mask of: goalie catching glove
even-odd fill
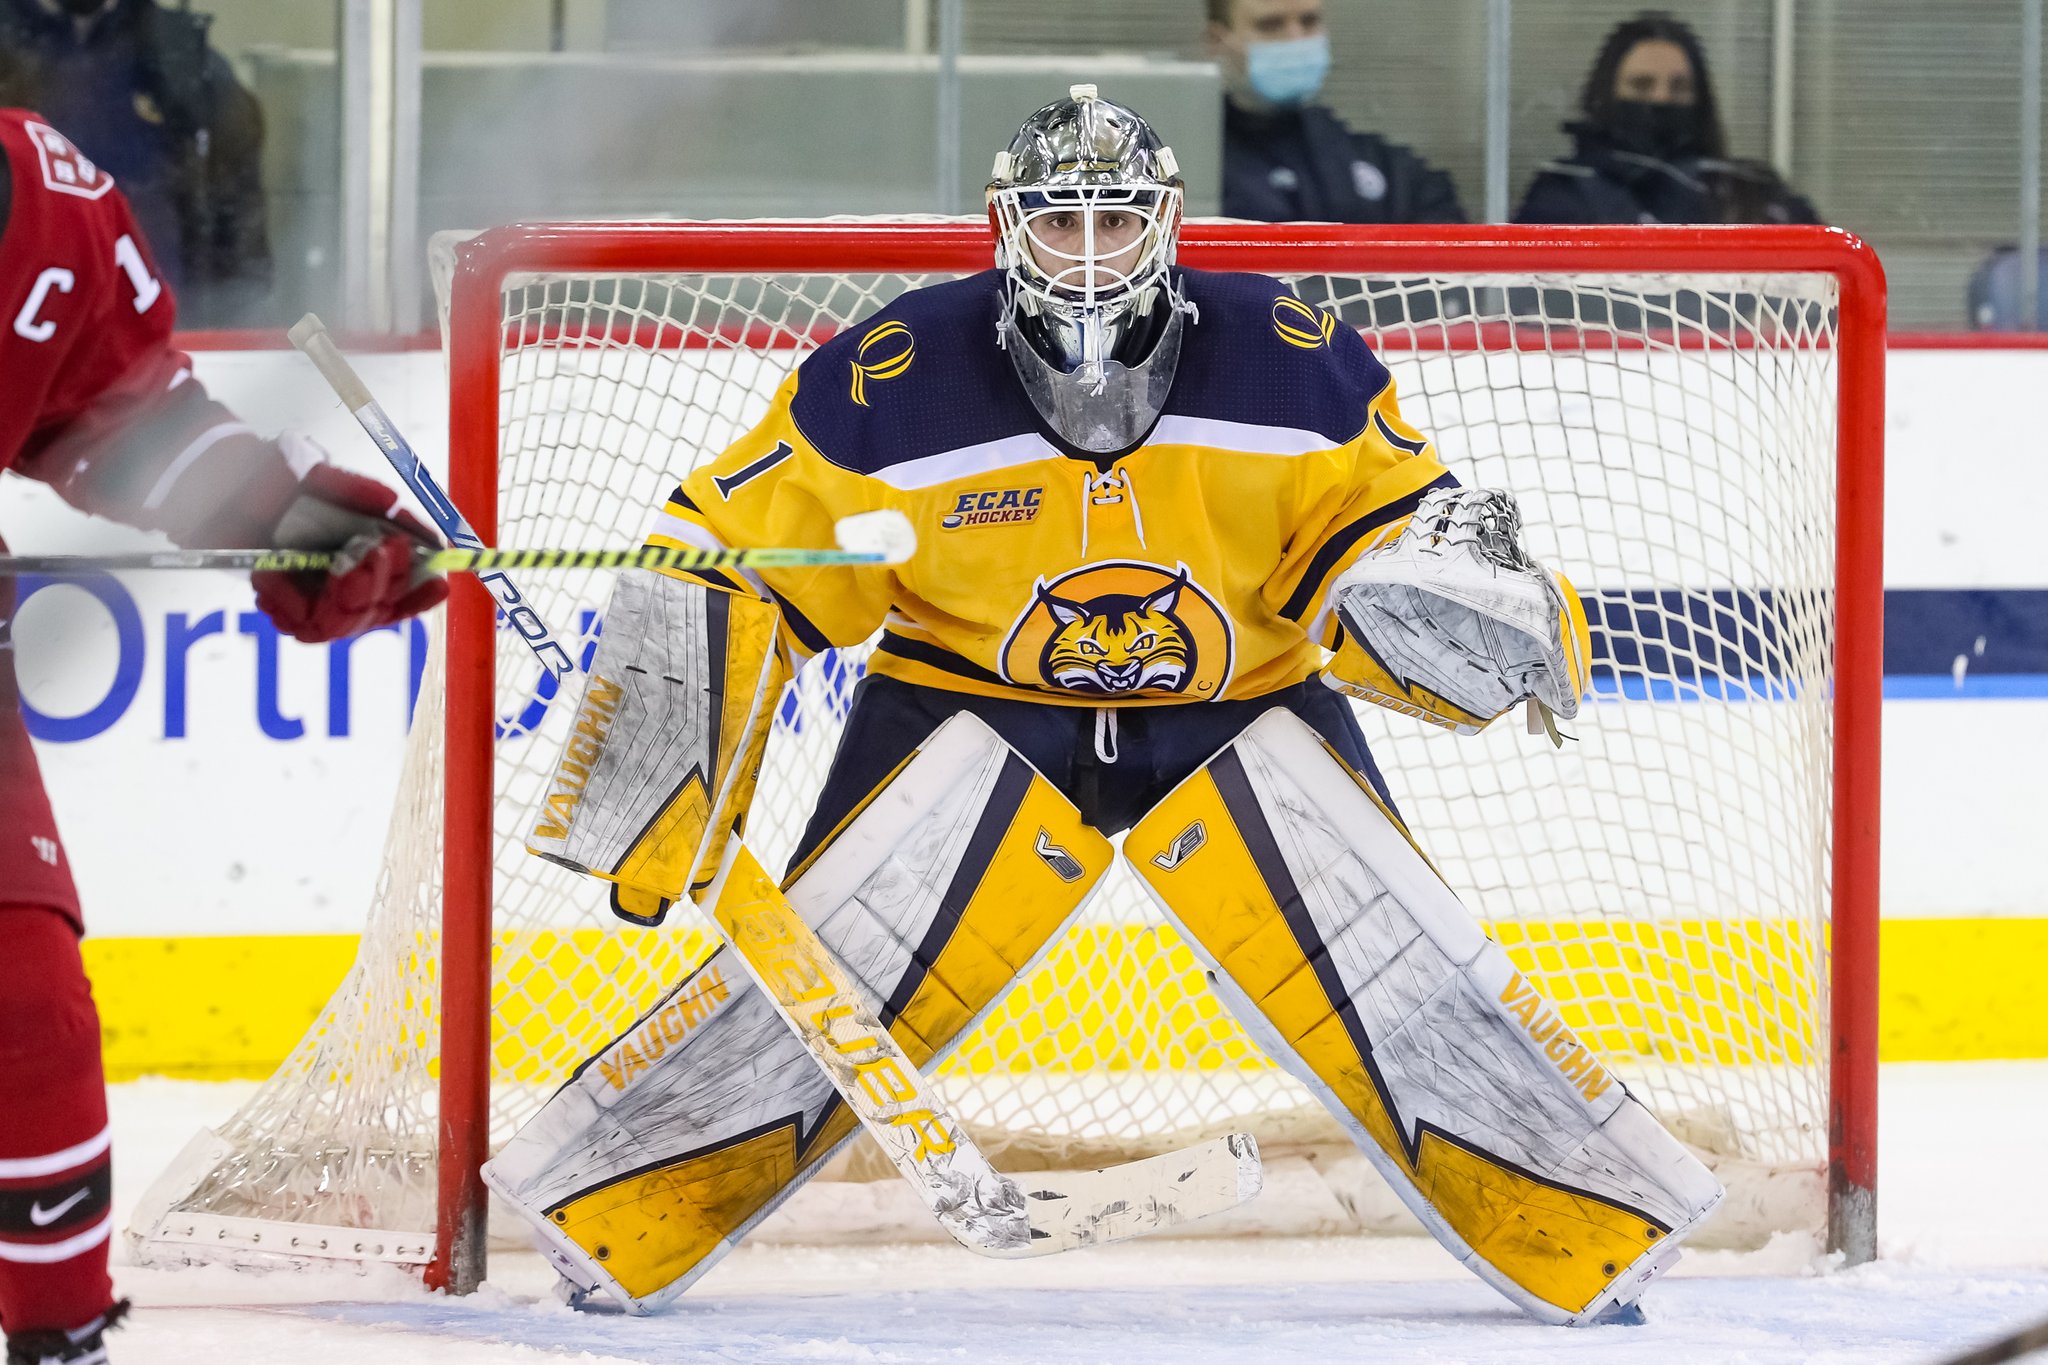
[[[1575,716],[1587,678],[1589,643],[1584,611],[1570,582],[1534,561],[1520,545],[1520,513],[1511,494],[1498,490],[1444,488],[1426,494],[1402,531],[1385,544],[1368,551],[1332,585],[1329,596],[1345,632],[1323,680],[1335,689],[1467,734],[1476,732],[1527,697],[1565,719]]]

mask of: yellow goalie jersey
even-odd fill
[[[1250,698],[1299,682],[1318,670],[1338,628],[1323,602],[1328,584],[1379,534],[1407,516],[1427,488],[1454,483],[1423,436],[1401,419],[1390,374],[1356,332],[1297,300],[1280,281],[1258,275],[1179,272],[1191,313],[1176,376],[1159,421],[1133,450],[1095,457],[1065,443],[1041,420],[998,344],[999,272],[914,290],[816,350],[782,386],[764,420],[714,462],[693,472],[670,497],[648,541],[660,547],[831,546],[836,519],[885,507],[902,511],[920,537],[915,559],[904,565],[694,575],[775,602],[799,656],[882,636],[869,668],[902,681],[966,692],[1092,706]]]

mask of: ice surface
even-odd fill
[[[248,1274],[217,1268],[176,1272],[117,1267],[117,1283],[141,1308],[115,1342],[118,1361],[288,1361],[295,1365],[463,1364],[486,1361],[928,1362],[1113,1362],[1117,1365],[1361,1361],[1746,1363],[1924,1361],[2048,1313],[2048,1182],[2040,1175],[2040,1134],[2048,1128],[2048,1062],[1887,1066],[1882,1091],[1879,1264],[1830,1273],[1801,1239],[1783,1238],[1758,1253],[1695,1253],[1647,1296],[1648,1326],[1571,1332],[1531,1323],[1422,1239],[1349,1238],[1146,1241],[1027,1262],[995,1262],[943,1245],[866,1248],[743,1247],[668,1315],[654,1320],[570,1313],[550,1297],[550,1275],[534,1256],[498,1255],[486,1291],[464,1301],[432,1297],[398,1271]],[[118,1216],[198,1124],[226,1116],[248,1087],[148,1081],[114,1088]]]

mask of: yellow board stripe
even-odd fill
[[[354,960],[358,941],[354,935],[86,938],[81,947],[101,1019],[103,1056],[109,1081],[163,1075],[208,1079],[258,1079],[268,1076],[300,1037]]]
[[[1674,1060],[1726,1055],[1725,1029],[1765,1054],[1800,1059],[1813,1040],[1798,1026],[1793,990],[1804,990],[1795,930],[1778,922],[1673,920],[1645,923],[1559,920],[1495,923],[1488,929],[1590,1048],[1617,1063],[1648,1056]],[[295,1044],[353,962],[357,940],[352,934],[86,939],[83,951],[101,1013],[104,1054],[110,1080],[159,1075],[209,1079],[265,1078]],[[1070,934],[946,1065],[949,1074],[1042,1070],[1262,1069],[1268,1065],[1198,981],[1192,953],[1170,928],[1093,923]],[[2038,1005],[2037,964],[2048,957],[2048,918],[1887,919],[1882,925],[1881,1058],[1890,1062],[2048,1057],[2048,1015]],[[604,1042],[633,1022],[632,1000],[652,1000],[710,948],[703,934],[589,928],[526,939],[517,992],[500,991],[499,1061],[513,1075],[534,1080],[533,1050],[559,1040],[571,1007],[601,1016]],[[1114,982],[1105,982],[1105,962],[1118,964]]]

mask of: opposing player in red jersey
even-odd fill
[[[328,573],[255,575],[257,602],[286,634],[314,643],[399,620],[442,600],[445,582],[415,573],[415,548],[434,539],[381,483],[304,458],[319,454],[311,443],[264,440],[211,398],[171,342],[175,302],[153,268],[150,252],[113,180],[31,112],[0,109],[0,468],[47,483],[80,509],[164,533],[183,547],[252,548],[274,545],[341,551],[349,568]],[[110,1145],[97,1018],[77,944],[83,927],[78,899],[19,706],[10,630],[15,584],[0,576],[0,1026],[0,1316],[10,1365],[105,1361],[102,1333],[118,1314],[106,1266],[110,1232]]]

